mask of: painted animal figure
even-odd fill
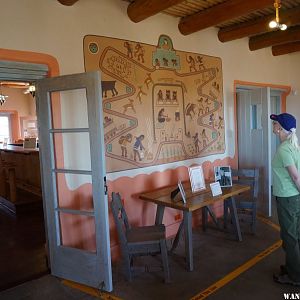
[[[118,92],[116,88],[115,87],[116,81],[101,81],[102,91],[102,96],[107,97],[107,91],[111,91],[112,95],[113,96],[118,95]]]

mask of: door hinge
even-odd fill
[[[106,176],[104,176],[104,192],[106,196],[108,192],[108,189],[106,181]]]

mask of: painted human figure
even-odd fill
[[[206,134],[206,130],[204,129],[203,128],[201,135],[203,144],[203,148],[205,148],[207,146],[208,138]]]
[[[137,43],[135,47],[135,49],[134,56],[137,57],[138,61],[142,61],[140,62],[144,63],[144,55],[145,51],[143,47],[139,44],[141,43]]]
[[[200,151],[199,146],[200,142],[198,132],[196,132],[194,136],[192,136],[195,148],[195,152],[198,153]]]
[[[197,56],[197,60],[199,71],[204,70],[205,70],[205,67],[203,61],[203,57],[199,56]]]
[[[162,90],[159,90],[157,94],[157,102],[163,102],[164,98],[163,100],[163,94]]]
[[[151,73],[147,73],[147,77],[145,79],[144,83],[146,84],[147,88],[148,90],[149,88],[149,84],[152,84],[150,83],[154,84],[154,83],[151,77]]]
[[[143,95],[148,95],[142,90],[142,86],[139,86],[139,90],[137,95],[136,98],[138,98],[140,104],[142,104],[142,99],[141,99]]]
[[[131,143],[132,139],[132,134],[129,133],[125,136],[121,136],[119,140],[119,143],[121,147],[121,153],[122,157],[128,158],[127,157],[127,144],[130,143]]]
[[[168,119],[168,115],[165,114],[165,109],[163,108],[159,110],[158,115],[158,122],[161,123],[165,122],[166,120],[167,117]]]
[[[219,118],[219,120],[218,129],[222,129],[223,127],[224,121],[223,123],[223,119],[220,115]]]
[[[133,49],[131,44],[127,41],[125,43],[124,41],[124,46],[127,50],[127,57],[129,58],[133,58]]]
[[[209,120],[209,124],[210,126],[214,126],[215,117],[213,112],[211,115],[210,113]]]
[[[134,161],[136,161],[136,157],[137,155],[140,162],[142,159],[142,158],[139,151],[145,150],[145,148],[142,143],[142,142],[144,139],[144,135],[140,135],[139,137],[136,137],[136,140],[133,147]]]
[[[196,71],[196,66],[194,58],[190,55],[189,55],[186,60],[187,60],[187,61],[189,64],[190,72],[194,72],[192,71],[196,72],[197,70]]]

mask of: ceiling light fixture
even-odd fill
[[[2,83],[0,83],[0,104],[1,106],[6,102],[6,98],[8,98],[8,96],[3,94],[2,89]]]
[[[269,27],[273,29],[274,28],[280,29],[281,30],[285,30],[287,29],[287,25],[285,24],[281,24],[279,20],[279,10],[281,7],[281,0],[275,0],[274,5],[276,12],[276,16],[275,20],[273,20],[269,23]]]

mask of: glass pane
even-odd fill
[[[88,128],[87,102],[86,91],[85,89],[77,89],[75,90],[62,91],[56,92],[52,92],[50,96],[51,97],[51,101],[53,129],[70,128]]]
[[[91,171],[90,143],[89,134],[88,132],[82,132],[80,133],[54,133],[55,157],[55,168],[60,169],[65,169],[82,170]]]
[[[86,211],[93,211],[93,199],[92,192],[93,192],[91,183],[92,179],[91,175],[73,174],[57,173],[56,176],[57,187],[58,201],[58,207],[62,208]]]
[[[7,116],[0,116],[0,142],[3,142],[5,138],[6,139],[10,138],[9,127],[9,117]]]
[[[79,249],[88,251],[92,252],[96,252],[95,226],[95,222],[94,217],[78,215],[66,213],[59,213],[59,219],[61,227],[61,245],[67,247]]]

